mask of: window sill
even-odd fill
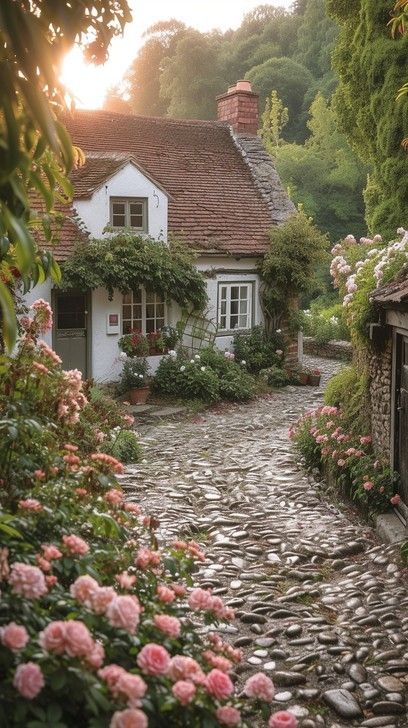
[[[251,331],[252,326],[248,328],[237,328],[229,330],[218,330],[216,336],[217,337],[221,337],[232,336],[238,333],[242,333]]]

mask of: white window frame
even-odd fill
[[[147,198],[137,197],[110,197],[110,225],[116,230],[120,230],[125,228],[129,228],[136,231],[147,233],[148,231],[148,202]],[[131,203],[142,203],[142,226],[138,227],[132,226],[130,223],[131,218],[130,207]],[[115,226],[113,223],[113,207],[114,203],[120,203],[125,205],[125,226]]]
[[[130,303],[125,303],[125,295],[122,299],[122,334],[124,334],[124,326],[125,322],[131,322],[131,331],[134,331],[134,322],[141,320],[141,324],[142,328],[141,333],[146,336],[146,321],[152,319],[146,316],[147,297],[147,293],[144,287],[140,286],[141,298],[141,304],[134,304],[133,290],[131,293],[132,298]],[[164,307],[163,326],[167,326],[167,305],[165,300],[157,300],[159,294],[152,294],[156,297],[154,302],[155,310],[154,318],[155,324],[154,332],[158,330],[156,324],[157,319],[156,310],[157,305],[163,303]],[[135,319],[133,316],[133,305],[141,305],[142,311],[142,315],[141,319]],[[124,314],[124,306],[128,305],[131,305],[131,318],[125,317]]]
[[[251,330],[253,324],[253,303],[254,281],[218,281],[218,295],[217,316],[218,332],[241,331]],[[247,300],[247,312],[244,314],[231,314],[231,290],[236,287],[240,288],[247,288],[247,298],[245,299],[241,298],[241,290],[239,290],[239,298],[234,300],[242,301]],[[247,325],[243,326],[238,325],[231,329],[231,315],[246,315]],[[226,312],[221,314],[223,301],[226,301]],[[226,324],[224,328],[221,324],[221,318],[225,315],[226,319]],[[222,289],[226,287],[226,299],[222,297]]]

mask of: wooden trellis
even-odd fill
[[[214,345],[217,332],[217,326],[214,320],[210,318],[205,314],[201,315],[193,314],[186,314],[182,317],[180,328],[182,332],[182,345],[192,353],[197,353],[203,348]]]

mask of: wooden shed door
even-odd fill
[[[88,375],[87,368],[87,350],[88,342],[87,319],[87,303],[88,297],[85,292],[56,292],[55,350],[62,359],[64,370],[77,369],[81,371],[85,379]]]
[[[408,505],[408,338],[404,337],[402,341],[400,383],[397,418],[398,430],[398,468],[401,479],[400,495],[406,505]]]

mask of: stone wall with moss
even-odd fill
[[[373,444],[374,450],[378,456],[390,458],[391,454],[391,408],[392,386],[392,338],[389,337],[381,350],[370,353],[369,361],[370,389],[371,415],[371,421]]]

